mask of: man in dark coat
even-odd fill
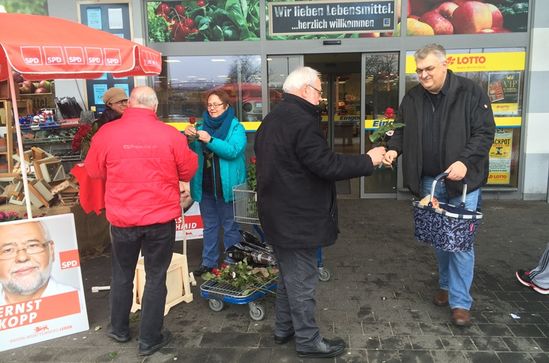
[[[327,144],[320,127],[321,115],[318,106],[321,95],[321,84],[318,72],[308,67],[301,67],[290,73],[283,85],[284,94],[282,102],[266,116],[256,134],[255,143],[258,207],[259,217],[267,241],[273,246],[280,272],[276,298],[276,315],[274,339],[277,344],[287,343],[295,334],[297,354],[301,357],[333,357],[343,353],[345,346],[344,340],[323,338],[315,321],[315,291],[318,280],[317,255],[318,248],[334,244],[338,233],[337,210],[335,181],[373,174],[375,166],[381,164],[385,151],[383,147],[374,148],[365,155],[344,155],[334,153]]]
[[[456,205],[460,205],[464,179],[467,185],[465,209],[476,210],[480,195],[480,187],[486,183],[488,177],[489,151],[494,140],[495,124],[490,102],[486,92],[471,80],[456,75],[447,68],[446,50],[438,44],[430,44],[415,52],[416,70],[420,84],[409,90],[402,100],[396,122],[405,122],[405,127],[396,130],[389,142],[383,164],[391,165],[399,154],[403,155],[402,169],[405,183],[414,195],[423,197],[429,194],[434,178],[443,172],[448,174],[445,180],[438,183],[434,195],[439,201]],[[448,252],[441,249],[435,249],[438,263],[439,277],[439,288],[433,300],[434,304],[440,306],[450,305],[452,315],[451,320],[456,326],[470,326],[470,310],[472,303],[470,292],[474,270],[474,248],[461,252]]]

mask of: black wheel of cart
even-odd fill
[[[265,313],[265,308],[260,304],[252,301],[248,304],[249,306],[249,314],[252,320],[259,321],[264,319]]]
[[[208,304],[209,304],[209,308],[214,311],[217,312],[221,311],[223,309],[224,305],[223,301],[215,299],[209,299]]]

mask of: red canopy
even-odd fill
[[[119,77],[160,74],[161,68],[161,54],[149,48],[106,32],[64,19],[46,16],[22,14],[0,13],[0,80],[7,79],[10,68],[22,74],[24,78],[34,80],[68,78],[97,78],[104,73],[109,73]]]

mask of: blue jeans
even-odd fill
[[[435,249],[435,253],[438,261],[439,279],[439,287],[449,292],[449,304],[452,309],[459,308],[470,310],[473,300],[470,294],[470,288],[472,284],[474,272],[474,264],[475,256],[473,247],[470,251],[462,252],[447,252],[439,249]],[[462,198],[461,194],[460,196],[449,198],[443,179],[437,183],[434,195],[440,202],[456,205],[460,205]],[[465,208],[476,212],[478,200],[480,195],[480,188],[467,194],[465,201]],[[435,181],[433,177],[424,176],[422,179],[422,185],[421,196],[423,197],[431,193],[432,182]]]
[[[219,258],[219,249],[218,240],[220,227],[223,227],[224,232],[223,239],[225,250],[239,242],[241,238],[238,225],[234,220],[233,203],[227,203],[222,200],[217,200],[212,193],[203,193],[200,205],[200,210],[204,226],[203,237],[203,242],[202,265],[210,268],[217,267]]]
[[[111,318],[111,331],[122,337],[129,334],[129,315],[133,300],[133,282],[140,249],[143,255],[146,279],[141,304],[139,342],[145,345],[154,345],[160,342],[162,338],[161,331],[163,326],[165,303],[167,294],[166,281],[167,271],[172,259],[173,248],[175,241],[175,220],[166,223],[143,226],[120,228],[122,227],[111,226],[112,249],[112,280],[110,294]]]

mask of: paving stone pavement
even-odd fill
[[[485,217],[480,227],[476,242],[476,271],[472,292],[475,302],[472,311],[474,322],[470,328],[456,328],[449,323],[450,309],[434,306],[430,301],[437,287],[436,263],[432,249],[414,242],[412,209],[409,201],[383,200],[339,200],[341,236],[335,246],[324,249],[324,264],[331,273],[331,280],[319,283],[317,291],[317,320],[324,335],[344,337],[348,346],[346,353],[338,358],[317,360],[296,358],[294,342],[279,347],[272,340],[274,297],[268,296],[260,302],[266,307],[266,318],[260,322],[251,320],[246,306],[230,305],[220,312],[210,311],[206,300],[200,297],[198,286],[193,287],[194,302],[177,304],[166,317],[164,325],[174,333],[174,340],[163,349],[149,357],[141,358],[137,355],[137,340],[122,345],[111,341],[105,334],[108,322],[108,292],[90,293],[91,286],[110,284],[110,255],[83,260],[82,265],[90,327],[90,331],[0,353],[0,362],[243,362],[247,363],[308,362],[503,362],[549,362],[549,296],[541,295],[521,285],[515,280],[514,271],[519,268],[530,268],[535,265],[549,240],[549,204],[537,201],[484,201],[483,212]],[[189,266],[192,270],[200,263],[201,241],[188,241]],[[137,336],[138,313],[131,318],[132,336]]]

